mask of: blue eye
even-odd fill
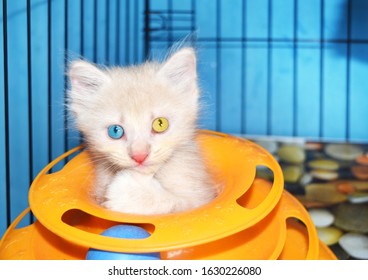
[[[112,125],[108,127],[108,135],[113,139],[118,139],[122,138],[124,134],[124,130],[122,126],[118,125]]]

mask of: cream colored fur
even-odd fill
[[[190,48],[183,48],[172,55],[163,64],[147,62],[141,65],[122,68],[101,69],[87,62],[80,60],[71,63],[69,75],[71,83],[69,98],[70,109],[74,114],[77,126],[84,136],[89,150],[96,167],[96,180],[94,196],[101,205],[109,209],[121,212],[140,214],[161,214],[188,210],[206,204],[216,196],[216,191],[205,169],[195,138],[197,131],[196,125],[199,106],[199,91],[197,83],[196,58],[194,50]],[[153,133],[152,122],[156,117],[166,117],[169,122],[169,129],[162,133]],[[107,131],[108,125],[119,124],[124,128],[125,134],[123,138],[116,140],[109,137]],[[138,165],[131,157],[132,153],[147,152],[148,156],[142,165]]]

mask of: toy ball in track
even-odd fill
[[[266,151],[259,146],[249,141],[223,134],[203,130],[198,136],[203,155],[214,180],[223,184],[224,188],[221,194],[209,204],[193,210],[174,214],[145,216],[119,213],[102,208],[93,201],[89,195],[94,178],[93,166],[86,151],[82,151],[71,160],[61,171],[48,174],[51,168],[64,158],[78,152],[82,148],[77,148],[66,153],[48,165],[37,177],[30,188],[29,197],[30,209],[26,209],[7,230],[0,243],[0,259],[85,259],[89,250],[95,250],[128,254],[159,254],[161,259],[336,259],[332,252],[319,241],[316,231],[307,212],[299,202],[283,189],[283,178],[281,169],[276,160]],[[127,238],[124,234],[119,236],[106,236],[100,233],[116,225],[137,226],[149,233],[148,237]],[[274,178],[272,183],[255,177],[257,166],[265,166],[273,172]],[[16,230],[16,226],[31,209],[37,219],[35,223]]]
[[[112,252],[90,248],[86,256],[86,260],[160,260],[160,253],[130,253]],[[150,233],[144,229],[138,226],[128,225],[117,225],[112,227],[111,227],[104,231],[101,235],[113,237],[118,238],[139,239],[148,238],[150,235]]]

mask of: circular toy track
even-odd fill
[[[220,195],[210,203],[199,208],[184,212],[164,215],[137,215],[120,213],[105,209],[100,206],[91,198],[90,194],[94,179],[94,167],[88,154],[81,146],[68,152],[49,164],[35,179],[30,189],[29,196],[30,207],[39,222],[50,231],[66,240],[82,246],[117,252],[159,252],[197,246],[225,238],[250,228],[266,217],[277,205],[283,193],[283,178],[281,168],[275,159],[264,149],[249,141],[224,134],[207,131],[201,131],[197,137],[202,153],[213,179],[224,186]],[[89,219],[94,219],[102,223],[106,221],[110,223],[138,225],[147,229],[152,234],[148,238],[136,240],[103,236],[83,225]],[[255,179],[257,166],[265,166],[273,172],[274,178],[272,186],[265,191],[255,204],[250,197],[254,196]],[[296,217],[308,225],[308,219],[302,207],[291,207],[286,215],[280,215],[278,224],[285,228],[285,220],[290,217]],[[76,155],[60,171],[53,173],[48,173],[58,162],[72,155]],[[318,247],[317,253],[312,250],[309,254],[318,255]],[[318,240],[308,240],[318,245]],[[289,203],[281,207],[288,207]]]

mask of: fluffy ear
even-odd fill
[[[82,60],[78,60],[71,63],[69,70],[69,75],[71,86],[71,95],[88,94],[92,94],[96,92],[100,88],[102,84],[108,81],[108,77],[105,72],[104,72],[92,64]]]
[[[161,76],[169,81],[169,83],[176,87],[183,92],[190,92],[194,91],[197,92],[197,72],[196,57],[195,52],[193,48],[183,48],[177,52],[172,55],[162,66],[158,73]]]

